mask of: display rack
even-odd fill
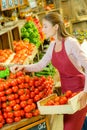
[[[2,129],[1,127],[1,130],[39,130],[38,126],[39,128],[41,126],[40,130],[50,130],[49,120],[48,116],[35,116],[37,117],[33,117],[29,119],[27,118],[21,120],[21,121],[13,123],[9,125],[10,124],[5,125]],[[36,128],[38,129],[35,129]]]
[[[22,6],[27,3],[27,0],[0,0],[0,3],[1,11],[9,10],[12,9]]]

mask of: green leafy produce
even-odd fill
[[[36,26],[34,22],[32,21],[27,21],[23,27],[21,29],[21,36],[24,41],[26,38],[29,39],[29,42],[35,44],[37,48],[39,47],[41,43],[40,36],[40,35]]]

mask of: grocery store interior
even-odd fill
[[[80,94],[72,92],[72,97],[68,97],[66,103],[60,104],[55,103],[56,105],[51,104],[47,101],[51,101],[54,99],[59,101],[58,97],[62,96],[65,97],[61,91],[61,85],[60,76],[58,70],[53,66],[51,62],[40,72],[27,72],[19,71],[13,74],[9,69],[16,64],[20,65],[24,65],[33,64],[39,62],[46,52],[49,46],[49,43],[54,39],[46,39],[45,35],[42,30],[42,21],[43,16],[44,16],[50,12],[57,12],[62,16],[65,27],[68,33],[77,39],[78,42],[85,54],[87,54],[87,0],[0,0],[0,129],[3,130],[71,130],[69,129],[64,129],[63,118],[64,120],[64,114],[72,114],[79,110],[80,106],[78,103],[78,98]],[[82,129],[77,130],[87,130],[87,119],[85,115],[85,118]],[[75,129],[70,129],[73,130]]]

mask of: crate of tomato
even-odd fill
[[[72,114],[79,110],[80,108],[80,103],[78,102],[78,98],[81,93],[82,92],[76,93],[74,93],[70,91],[67,91],[64,95],[58,96],[56,95],[58,94],[52,94],[45,98],[37,102],[37,105],[40,112],[40,114],[44,115],[45,114]]]

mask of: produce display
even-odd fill
[[[54,93],[45,98],[40,100],[40,101],[37,102],[38,108],[40,112],[40,114],[45,115],[43,114],[47,115],[52,114],[50,115],[55,114],[72,114],[81,109],[80,106],[80,104],[79,100],[78,100],[81,93],[82,92],[73,92],[69,90],[67,90],[65,94],[58,96],[58,95]]]
[[[15,41],[13,42],[15,55],[14,56],[10,63],[19,64],[24,64],[25,61],[28,60],[29,56],[32,56],[35,50],[36,50],[36,46],[33,44],[28,43],[30,42],[25,41],[25,42],[21,40],[17,42],[18,41]],[[29,61],[28,62],[29,64]]]
[[[70,90],[69,90],[65,92],[67,93],[63,94],[65,95],[57,96],[53,99],[49,99],[46,103],[45,105],[49,106],[50,105],[58,105],[67,104],[68,103],[68,99],[69,99],[76,95],[77,94],[79,93],[73,92]]]
[[[53,77],[54,76],[56,72],[54,67],[53,67],[52,63],[49,63],[43,70],[39,72],[35,72],[35,75],[38,76],[42,76],[42,75],[46,76],[46,77],[50,75],[51,76]]]
[[[87,39],[87,31],[85,30],[75,30],[73,33],[74,36],[78,39],[79,43],[82,43],[84,39]]]
[[[26,23],[25,24],[21,29],[21,36],[23,40],[27,40],[31,43],[35,44],[37,48],[41,45],[44,38],[44,36],[42,32],[42,28],[40,23],[38,19],[36,18],[28,17]]]
[[[8,59],[13,53],[13,51],[9,49],[3,49],[5,50],[0,50],[0,63],[5,63]]]
[[[31,117],[39,115],[39,111],[37,107],[37,101],[38,101],[43,98],[46,97],[52,93],[52,89],[54,84],[52,77],[43,77],[45,76],[37,77],[38,76],[30,77],[30,76],[25,74],[21,71],[18,72],[14,74],[12,73],[11,72],[7,79],[0,79],[0,112],[0,129],[3,125],[8,124],[10,124],[14,122],[19,122],[21,119],[26,118],[33,118]]]

